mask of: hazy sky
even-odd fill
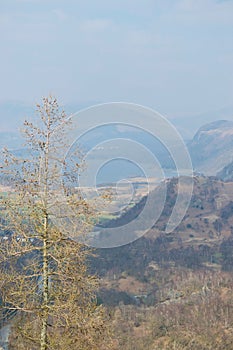
[[[233,1],[201,0],[0,0],[1,63],[0,67],[1,87],[0,102],[15,101],[31,104],[50,92],[58,96],[62,103],[71,103],[78,104],[92,102],[125,101],[134,102],[155,108],[160,111],[175,116],[189,115],[217,109],[233,104]]]

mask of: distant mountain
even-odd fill
[[[0,150],[1,150],[5,147],[6,147],[11,150],[21,148],[22,146],[23,141],[20,134],[16,132],[0,132]]]
[[[204,124],[221,119],[233,120],[233,104],[220,109],[191,116],[177,116],[174,118],[171,114],[169,119],[183,136],[185,140],[191,139],[196,131]],[[0,102],[0,131],[14,131],[21,125],[25,118],[34,114],[34,105],[28,105],[22,102],[18,101],[6,101],[4,102]],[[62,106],[65,110],[68,115],[76,113],[81,110],[101,103],[101,101],[88,101],[84,103],[70,103]]]
[[[35,116],[35,104],[28,105],[19,101],[6,101],[4,102],[0,102],[0,132],[15,132],[17,133],[22,126],[25,119],[29,119],[29,120]],[[75,114],[78,111],[92,105],[96,104],[96,102],[91,102],[83,104],[71,104],[60,107],[65,109],[67,115]]]
[[[233,181],[233,162],[230,163],[224,167],[221,171],[217,173],[217,177],[222,180],[225,181]]]
[[[188,143],[188,147],[193,163],[194,169],[199,172],[208,175],[215,175],[231,162],[233,161],[233,121],[227,120],[220,120],[205,125],[199,129],[192,140]]]
[[[230,105],[223,108],[216,110],[203,113],[191,116],[180,117],[172,118],[171,120],[181,134],[186,140],[191,140],[194,135],[203,125],[211,123],[216,121],[223,120],[232,120],[233,122],[233,105]]]
[[[34,108],[32,107],[16,101],[7,101],[9,102],[4,102],[0,103],[0,132],[17,132],[22,125],[24,120],[30,117],[34,114]]]
[[[205,125],[200,128],[195,135],[192,140],[188,142],[188,146],[194,166],[195,171],[209,175],[215,175],[231,162],[233,162],[233,120],[218,120]],[[82,148],[87,151],[99,143],[102,143],[110,138],[121,138],[133,140],[143,145],[147,148],[155,155],[162,167],[167,169],[176,168],[169,153],[159,140],[142,130],[136,130],[129,127],[124,129],[113,125],[108,125],[100,129],[96,128],[93,132],[83,135],[81,142]],[[11,150],[22,149],[22,141],[19,130],[22,125],[25,118],[29,117],[29,119],[34,116],[35,112],[34,107],[18,102],[0,102],[0,149],[6,146]],[[175,118],[170,120],[178,129],[186,140],[190,139],[194,131],[204,122],[215,120],[220,116],[229,119],[233,119],[233,106],[211,113],[197,116],[191,118]],[[74,113],[95,103],[73,105],[69,104],[64,107],[68,115]],[[102,157],[103,160],[108,158],[111,153],[107,146],[103,145],[103,151],[98,153],[98,157]],[[140,173],[135,173],[135,176],[140,176]],[[131,175],[132,171],[127,174],[123,176]],[[111,176],[107,180],[111,183]]]
[[[34,112],[32,107],[26,105],[22,103],[9,101],[10,102],[4,102],[0,103],[0,154],[3,147],[6,147],[11,150],[14,149],[22,148],[22,142],[23,144],[22,138],[20,134],[20,129],[23,125],[23,121],[33,115]]]

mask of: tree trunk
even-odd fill
[[[49,278],[48,273],[49,275],[48,266],[48,261],[47,240],[47,236],[48,220],[48,216],[46,213],[44,223],[44,229],[43,250],[43,268],[42,281],[43,289],[42,296],[43,300],[42,309],[42,317],[41,338],[41,350],[47,350],[48,348],[47,336],[48,320],[48,303],[49,283]]]

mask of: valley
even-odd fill
[[[116,336],[115,345],[125,350],[164,349],[198,349],[203,350],[215,348],[219,350],[232,349],[233,343],[232,295],[233,281],[233,193],[232,168],[230,161],[231,143],[231,132],[228,132],[223,145],[219,143],[219,157],[210,148],[216,143],[208,140],[208,153],[200,159],[193,159],[196,171],[193,177],[193,193],[188,209],[182,221],[172,233],[164,232],[177,198],[178,190],[178,180],[174,171],[167,169],[168,176],[165,180],[158,177],[148,178],[137,176],[119,181],[113,187],[111,182],[97,184],[98,196],[110,195],[110,201],[102,211],[97,224],[105,229],[126,225],[130,221],[139,216],[145,205],[150,190],[155,203],[159,202],[161,189],[166,183],[166,196],[162,212],[158,219],[145,235],[129,244],[111,249],[95,249],[95,256],[89,259],[89,271],[101,277],[97,298],[99,304],[103,304],[108,309],[112,319],[112,327]],[[194,154],[206,152],[199,150],[203,145],[205,135],[199,130],[191,146]],[[82,193],[91,201],[96,195],[96,188],[88,187],[76,187],[73,192]],[[13,189],[5,178],[0,189],[2,196]],[[213,133],[217,133],[218,137],[216,142],[225,137],[225,123],[220,122],[221,130],[210,134],[214,139]],[[219,158],[227,146],[227,155],[220,164]],[[2,231],[1,240],[5,245],[7,235]],[[204,175],[200,173],[210,166],[210,171]],[[153,216],[153,205],[148,215]]]

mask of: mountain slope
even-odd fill
[[[222,180],[225,181],[233,181],[233,162],[230,163],[224,167],[221,171],[217,173],[217,177]]]
[[[114,270],[116,274],[125,271],[133,276],[143,278],[145,271],[152,261],[156,261],[156,263],[174,261],[179,265],[194,267],[213,260],[212,256],[219,250],[226,240],[230,240],[232,247],[233,241],[233,182],[223,182],[215,178],[201,177],[196,177],[194,180],[194,189],[192,199],[188,210],[183,220],[174,232],[165,235],[164,230],[177,195],[177,179],[173,179],[169,180],[166,202],[161,217],[151,230],[143,237],[128,245],[118,248],[114,248],[110,250],[97,250],[100,254],[100,259],[95,260],[95,267],[101,275]],[[134,207],[127,212],[119,219],[113,221],[106,227],[124,225],[138,215],[145,205],[146,197]],[[227,266],[228,262],[224,259],[220,264]]]
[[[196,170],[207,175],[216,175],[216,173],[220,171],[228,164],[233,160],[233,121],[224,120],[220,120],[203,126],[198,131],[191,142],[189,142],[188,147],[193,163],[195,170]]]

